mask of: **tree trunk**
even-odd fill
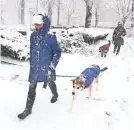
[[[24,20],[25,14],[25,0],[21,0],[21,4],[20,2],[21,6],[21,24],[24,25],[25,18]]]
[[[123,18],[122,23],[123,23],[123,27],[124,27],[127,19],[125,18]]]
[[[91,10],[92,12],[92,6],[91,8],[88,4],[86,7],[86,13],[85,24],[85,28],[87,28],[91,27],[92,14]]]
[[[70,23],[71,15],[68,15],[68,22],[67,23],[69,27]]]
[[[3,22],[4,19],[3,18],[4,8],[5,10],[4,5],[4,1],[2,0],[0,2],[0,24],[3,24],[4,20]]]
[[[60,0],[58,0],[57,13],[57,24],[59,27],[60,23]]]
[[[99,17],[98,9],[96,7],[95,16],[95,27],[98,27]]]
[[[134,28],[134,0],[133,0],[132,5],[132,13],[131,24],[131,28]]]
[[[20,18],[21,19],[20,14],[20,10],[19,6],[17,10],[18,12],[18,24],[21,24]]]
[[[50,19],[50,23],[52,23],[52,6],[50,1],[48,4],[48,16]]]

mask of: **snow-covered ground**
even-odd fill
[[[72,84],[70,80],[71,78],[63,78],[57,77],[56,83],[58,88],[59,96],[59,100],[54,104],[50,104],[51,94],[48,86],[47,90],[42,88],[43,84],[41,82],[38,86],[36,100],[33,109],[33,113],[23,121],[18,120],[17,115],[24,110],[28,91],[28,82],[27,82],[29,70],[28,63],[25,67],[2,64],[0,66],[0,104],[0,130],[46,130],[74,130],[78,129],[89,130],[134,130],[134,93],[134,68],[133,70],[134,62],[134,53],[132,50],[134,47],[133,43],[134,39],[130,38],[125,38],[125,45],[121,47],[121,52],[119,56],[115,56],[112,52],[113,52],[113,45],[111,45],[110,51],[108,54],[107,58],[100,58],[98,54],[94,56],[86,57],[83,55],[77,54],[71,55],[67,54],[63,54],[59,63],[57,67],[57,74],[66,75],[78,75],[87,67],[92,64],[99,64],[101,68],[107,66],[109,67],[108,71],[104,72],[100,78],[99,87],[98,91],[93,90],[93,97],[100,100],[95,100],[91,99],[89,102],[85,97],[89,94],[86,90],[79,93],[72,112],[68,112],[71,103],[72,97],[71,93],[72,91]]]

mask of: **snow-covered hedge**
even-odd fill
[[[69,53],[80,53],[85,55],[89,55],[93,54],[93,50],[91,46],[92,45],[94,45],[98,43],[98,41],[103,40],[108,36],[108,33],[103,33],[101,32],[100,34],[96,34],[92,35],[92,32],[87,32],[83,30],[73,29],[74,30],[70,29],[71,30],[66,30],[54,31],[52,32],[56,34],[62,50],[62,52]]]
[[[29,59],[29,43],[28,39],[21,34],[14,30],[2,29],[4,30],[0,30],[0,39],[1,43],[0,41],[1,47],[1,54],[2,56],[6,56],[19,60],[23,60],[21,61]]]
[[[62,52],[67,53],[80,53],[86,55],[94,54],[93,53],[91,45],[93,44],[97,44],[98,42],[99,41],[104,39],[107,37],[108,33],[104,32],[101,31],[96,33],[96,31],[88,29],[89,30],[73,29],[63,30],[58,29],[56,30],[53,29],[52,28],[51,33],[55,33],[56,35],[62,50]],[[0,40],[2,41],[1,44],[1,55],[3,56],[7,56],[15,59],[24,61],[29,59],[29,40],[21,34],[15,30],[3,29],[4,30],[0,30]]]

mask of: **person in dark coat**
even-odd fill
[[[108,52],[109,52],[110,44],[111,46],[111,42],[112,41],[108,40],[108,44],[104,44],[103,46],[99,47],[99,52],[101,53],[101,57],[104,57],[102,56],[106,57]]]
[[[113,39],[114,47],[114,51],[113,52],[117,54],[115,55],[118,55],[120,51],[121,45],[125,44],[124,43],[124,36],[126,35],[126,31],[121,22],[118,22],[118,25],[115,29],[113,33]]]
[[[45,89],[48,83],[48,87],[49,86],[52,93],[52,98],[50,102],[53,103],[55,103],[56,102],[58,97],[57,88],[55,82],[56,78],[55,71],[57,65],[60,59],[61,55],[61,50],[58,43],[56,36],[48,33],[48,32],[50,28],[50,21],[48,17],[41,14],[35,14],[33,17],[33,22],[35,26],[36,29],[35,30],[31,35],[30,40],[30,65],[29,82],[30,82],[27,100],[26,105],[24,112],[20,113],[18,116],[19,119],[23,119],[27,117],[32,111],[32,109],[36,95],[36,91],[37,83],[40,82],[44,82],[44,87]]]

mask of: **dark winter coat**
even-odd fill
[[[100,67],[97,65],[93,65],[83,71],[82,74],[85,79],[86,79],[86,83],[85,88],[88,88],[93,82],[96,77],[99,76],[100,72]]]
[[[125,38],[121,37],[126,35],[126,29],[125,31],[124,27],[116,27],[113,33],[113,40],[115,45],[119,45],[119,46],[124,44],[124,39]]]
[[[56,68],[57,65],[61,56],[61,50],[58,43],[56,36],[48,33],[48,32],[50,28],[50,22],[47,16],[44,16],[44,24],[42,29],[41,30],[37,30],[32,33],[30,39],[30,65],[29,82],[31,83],[44,82],[44,84],[47,84],[48,76],[48,72],[50,64],[51,64]],[[54,69],[53,71],[55,71]]]

